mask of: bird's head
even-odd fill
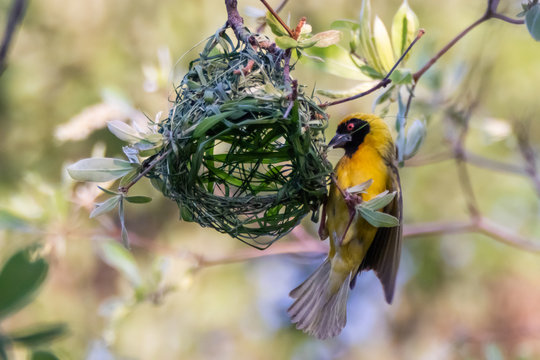
[[[344,148],[346,155],[351,156],[362,144],[366,144],[375,148],[382,153],[386,151],[389,147],[393,147],[393,141],[387,125],[380,117],[371,114],[355,113],[344,118],[339,124],[336,131],[336,135],[332,138],[328,146],[335,148]]]

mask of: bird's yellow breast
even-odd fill
[[[347,232],[340,246],[338,244],[345,231],[350,215],[343,197],[335,185],[332,185],[327,204],[327,210],[328,216],[327,225],[331,246],[331,257],[338,251],[346,263],[355,263],[364,256],[378,230],[358,215]],[[369,200],[387,189],[388,179],[388,168],[380,154],[376,149],[368,144],[361,144],[351,157],[345,156],[336,165],[335,171],[338,185],[344,190],[372,179],[373,183],[361,196],[363,201]],[[351,264],[343,264],[347,266]]]

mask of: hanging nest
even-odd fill
[[[310,97],[305,95],[302,87],[291,86],[291,79],[284,77],[285,53],[274,46],[264,48],[239,41],[236,45],[225,32],[221,31],[209,39],[199,58],[190,63],[189,70],[176,90],[176,99],[168,118],[160,124],[160,131],[166,140],[166,145],[157,156],[168,152],[167,156],[148,174],[166,196],[177,202],[183,219],[196,222],[230,235],[258,248],[265,248],[290,231],[311,211],[316,222],[319,205],[324,201],[331,167],[325,156],[325,140],[323,131],[327,126],[327,115]]]

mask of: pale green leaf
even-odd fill
[[[361,55],[367,60],[368,64],[374,68],[378,73],[383,73],[384,71],[380,62],[379,56],[377,54],[372,34],[371,25],[371,7],[370,0],[363,0],[362,3],[360,15],[359,48]]]
[[[353,96],[368,90],[379,82],[369,81],[367,82],[363,82],[356,86],[352,88],[343,90],[322,90],[324,89],[316,90],[318,94],[325,96],[329,98],[336,99],[348,97]]]
[[[113,197],[112,197],[101,203],[96,204],[95,208],[94,209],[90,214],[90,218],[93,218],[103,214],[114,209],[118,204],[121,198],[121,195],[117,195]]]
[[[407,0],[404,0],[402,4],[394,16],[391,30],[393,50],[396,58],[400,57],[416,37],[419,29],[419,20],[408,4]]]
[[[347,192],[352,194],[365,193],[368,188],[373,184],[373,179],[370,179],[360,184],[350,187],[346,189]]]
[[[282,49],[286,49],[298,47],[299,45],[298,41],[294,39],[287,35],[282,35],[284,36],[279,36],[275,38],[275,41],[276,45]]]
[[[381,212],[372,210],[364,206],[360,205],[356,207],[361,216],[369,223],[373,226],[378,227],[394,227],[399,225],[399,220],[395,217],[391,215]]]
[[[74,179],[79,181],[100,182],[105,182],[119,178],[130,172],[135,166],[128,161],[120,159],[110,158],[89,158],[80,160],[67,168],[69,175]]]
[[[330,29],[342,30],[346,30],[355,31],[359,29],[359,25],[358,23],[351,20],[343,19],[341,20],[337,20],[332,22],[330,27],[332,28]]]
[[[275,17],[269,12],[267,12],[266,15],[266,23],[269,27],[274,35],[279,36],[288,36],[287,32]]]
[[[329,30],[327,31],[321,32],[314,35],[311,39],[311,40],[316,42],[314,46],[321,47],[327,47],[331,45],[337,44],[341,39],[342,35],[340,31],[336,30]]]
[[[373,40],[380,64],[384,73],[388,73],[393,66],[395,62],[394,55],[389,35],[385,26],[381,19],[377,15],[374,20],[373,31]]]
[[[100,243],[101,252],[100,254],[104,262],[123,274],[134,286],[139,286],[142,282],[139,270],[137,266],[134,258],[131,252],[117,242],[116,241],[108,240]]]
[[[389,193],[388,190],[386,190],[368,201],[362,203],[362,206],[374,211],[377,211],[383,208],[387,205],[393,200],[396,195],[396,192]]]
[[[363,73],[352,59],[350,53],[342,47],[338,45],[333,45],[324,48],[314,47],[304,50],[308,55],[317,57],[323,59],[323,62],[317,61],[303,56],[300,60],[304,63],[331,74],[340,77],[353,80],[366,81],[370,81],[371,79]]]
[[[108,121],[107,126],[110,132],[114,134],[115,136],[121,140],[132,143],[136,142],[142,139],[138,131],[133,128],[127,124],[118,120]]]
[[[417,153],[421,146],[425,138],[426,134],[426,128],[424,122],[419,120],[415,120],[409,129],[407,133],[405,149],[404,154],[404,160],[410,159]]]

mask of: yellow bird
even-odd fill
[[[335,137],[329,142],[329,147],[343,148],[345,153],[336,166],[334,171],[335,179],[331,186],[328,199],[323,209],[320,233],[322,239],[330,236],[330,250],[327,258],[307,280],[291,292],[290,296],[295,299],[288,312],[296,327],[320,339],[324,339],[338,335],[346,324],[346,310],[349,288],[353,288],[357,275],[363,270],[373,270],[381,281],[387,302],[392,303],[396,276],[400,258],[402,233],[402,202],[399,176],[395,161],[396,150],[388,127],[382,119],[374,115],[356,113],[348,116],[340,122]],[[354,212],[354,205],[361,201],[368,201],[386,190],[397,193],[394,198],[382,211],[399,219],[399,226],[376,228]],[[361,184],[369,180],[373,181],[365,192],[358,196],[343,192],[348,188]]]

